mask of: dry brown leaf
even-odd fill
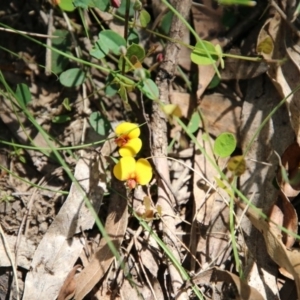
[[[264,58],[268,60],[272,59],[276,59],[280,60],[284,58],[286,53],[281,44],[281,41],[285,38],[283,33],[282,26],[282,20],[278,12],[272,10],[270,14],[270,18],[266,20],[258,36],[257,43],[258,49],[262,42],[269,38],[272,42],[274,46],[270,51],[261,52],[261,54]],[[286,96],[292,91],[283,73],[281,64],[277,64],[271,63],[269,69],[267,73],[269,76],[272,82],[282,97]]]
[[[234,274],[216,267],[213,268],[200,273],[193,278],[193,283],[199,285],[203,285],[203,284],[207,285],[209,283],[213,284],[216,282],[223,282],[229,284],[233,284],[236,289],[236,299],[249,300],[264,300],[261,294],[254,288],[248,285],[245,281],[241,280],[238,276]]]
[[[31,271],[27,274],[23,299],[55,299],[69,271],[73,266],[79,256],[83,246],[79,238],[74,235],[84,230],[92,228],[94,221],[90,211],[86,206],[84,200],[84,194],[78,189],[77,185],[73,183],[67,198],[39,245],[33,257],[31,265]],[[103,190],[99,185],[99,180],[98,161],[93,158],[86,157],[79,160],[76,166],[74,175],[84,192],[90,195],[89,199],[93,204],[96,211],[98,211],[102,202]]]
[[[275,59],[281,61],[276,64],[272,62],[267,73],[282,98],[287,97],[297,86],[299,84],[300,68],[299,64],[300,60],[299,46],[294,43],[291,31],[283,21],[279,13],[276,11],[271,10],[270,18],[265,23],[258,37],[258,45],[265,41],[267,37],[272,41],[274,48],[270,53],[261,53],[264,58],[269,59]],[[291,122],[297,138],[297,142],[300,142],[300,92],[298,91],[287,98],[288,107],[291,118]],[[288,54],[290,59],[285,59]],[[284,47],[282,41],[285,41]]]
[[[297,289],[298,299],[300,296],[300,250],[287,250],[284,244],[282,243],[280,234],[278,234],[278,230],[271,226],[266,220],[262,218],[259,212],[260,210],[249,207],[246,214],[249,219],[253,225],[261,232],[264,238],[268,253],[274,262],[280,266],[288,271],[294,278]],[[246,204],[238,202],[238,204],[242,209],[246,209]]]
[[[246,171],[240,178],[240,191],[257,207],[263,208],[263,211],[268,212],[274,203],[278,192],[272,184],[278,163],[278,158],[274,155],[274,150],[279,153],[283,152],[287,145],[293,141],[294,137],[289,121],[287,110],[283,105],[278,112],[272,119],[268,120],[263,128],[259,129],[262,123],[269,114],[275,103],[279,102],[280,96],[270,81],[258,77],[249,81],[243,104],[241,123],[239,134],[241,147],[244,153],[251,141],[251,146],[248,150],[246,157]],[[260,233],[253,229],[251,222],[246,218],[241,219],[241,227],[245,236],[239,236],[239,244],[244,245],[247,257],[245,271],[247,277],[251,285],[256,287],[261,294],[267,299],[272,299],[278,292],[278,287],[276,283],[276,278],[277,266],[273,264],[267,252],[264,240]],[[259,130],[259,133],[253,142],[252,140]],[[241,211],[238,210],[236,214],[241,215]],[[268,164],[261,163],[266,161]]]
[[[159,268],[158,261],[156,258],[156,254],[153,253],[148,247],[144,247],[139,241],[136,241],[135,244],[137,250],[140,256],[141,260],[141,261],[143,264],[149,271],[152,275],[153,277],[157,277],[158,275],[158,270]],[[147,238],[151,239],[151,235]]]
[[[287,46],[286,51],[291,60],[291,64],[284,66],[286,71],[285,75],[291,87],[291,89],[295,89],[299,84],[300,68],[300,48],[298,44],[295,44],[287,40]],[[290,103],[289,107],[291,115],[291,122],[296,134],[296,138],[298,143],[300,143],[300,94],[299,89],[293,96],[289,103]]]
[[[141,299],[141,294],[143,299],[148,300],[155,299],[152,294],[150,289],[149,289],[148,285],[144,284],[139,286],[135,286],[131,284],[128,280],[124,280],[123,284],[120,290],[120,294],[122,295],[122,300],[128,300],[137,299]],[[159,298],[157,299],[161,299],[163,298]]]
[[[204,123],[207,130],[211,135],[217,136],[224,132],[228,132],[232,133],[237,137],[237,131],[240,126],[241,110],[241,103],[232,98],[227,97],[221,94],[215,93],[211,95],[205,95],[201,101],[200,106],[201,111],[204,118]]]
[[[215,179],[218,175],[217,171],[215,170],[207,160],[204,155],[196,151],[194,161],[195,167],[194,165],[195,171],[193,179],[193,184],[194,204],[193,211],[194,219],[192,224],[191,233],[190,249],[192,254],[193,254],[199,259],[201,264],[208,262],[207,260],[216,259],[215,263],[218,264],[228,255],[228,251],[223,253],[223,250],[226,249],[228,241],[227,236],[228,231],[227,224],[229,216],[228,207],[223,201],[222,196],[226,199],[228,196],[224,190],[220,189],[218,193],[211,187],[209,183],[214,183]],[[197,137],[198,141],[206,151],[209,156],[213,158],[213,153],[210,146],[213,142],[212,138],[209,142],[202,139],[203,131],[199,130]],[[200,226],[202,234],[196,234],[196,229]],[[195,261],[192,259],[192,269],[195,270]],[[225,165],[225,160],[220,160],[220,165]],[[204,181],[204,178],[209,181]],[[200,176],[202,173],[204,177]]]
[[[88,294],[104,275],[110,266],[114,258],[112,253],[105,238],[101,238],[100,244],[95,253],[92,257],[89,263],[75,279],[76,284],[75,297],[76,300],[81,300]],[[109,205],[108,214],[105,225],[105,230],[116,250],[119,251],[127,226],[128,219],[127,200],[121,195],[126,195],[126,192],[124,184],[116,179],[112,179],[112,190],[118,191],[118,193],[112,193]]]
[[[76,284],[74,279],[77,269],[81,267],[80,265],[75,265],[68,275],[59,293],[57,300],[67,300],[71,299],[74,295]]]
[[[181,111],[183,117],[188,118],[190,118],[191,114],[192,113],[194,108],[195,108],[196,102],[193,96],[194,95],[192,95],[188,93],[184,93],[173,91],[171,95],[170,96],[170,102],[175,105],[178,105]]]
[[[280,188],[284,194],[288,197],[292,198],[296,197],[299,193],[300,189],[299,176],[300,152],[300,148],[297,143],[293,143],[287,147],[283,154],[281,158],[281,165],[284,167],[289,179],[292,182],[286,182],[282,177],[281,171],[279,169],[277,176],[277,181]]]
[[[275,223],[274,224],[283,226],[283,227],[297,235],[298,229],[298,219],[297,214],[293,206],[288,199],[283,193],[279,193],[277,201],[271,209],[269,216],[270,220]],[[292,247],[295,241],[295,237],[294,237],[283,232],[282,235],[282,240],[286,247],[289,249]],[[271,223],[270,227],[273,225],[275,230],[277,229],[279,234],[281,233],[277,226],[274,225]]]
[[[192,14],[194,26],[195,30],[200,38],[206,40],[216,38],[222,35],[220,34],[226,30],[223,24],[223,16],[224,6],[220,5],[216,6],[213,0],[203,0],[201,6],[195,5],[192,6]]]
[[[212,167],[203,154],[195,151],[194,165],[195,171],[193,179],[194,209],[195,217],[195,221],[192,226],[190,250],[194,254],[199,253],[201,263],[205,263],[207,258],[216,258],[216,264],[220,263],[228,253],[228,251],[219,256],[227,246],[227,239],[225,237],[228,229],[226,224],[229,214],[221,197],[228,198],[227,194],[224,190],[220,189],[218,194],[212,188],[210,191],[210,186],[208,182],[213,183],[218,175],[217,171]],[[208,133],[217,136],[224,131],[231,132],[236,135],[240,121],[240,113],[241,109],[238,103],[219,94],[205,95],[201,102],[200,107]],[[209,142],[202,139],[204,131],[200,130],[197,136],[197,140],[211,158],[214,154],[210,146],[214,144],[212,138]],[[195,236],[195,232],[196,222],[206,231],[207,238],[201,237],[199,235]],[[224,167],[226,163],[226,159],[220,159],[219,165]],[[220,232],[216,236],[212,232]],[[204,177],[200,177],[202,173]],[[204,181],[205,177],[208,181]]]

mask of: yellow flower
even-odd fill
[[[140,138],[139,139],[140,131],[139,127],[135,124],[127,122],[125,122],[118,125],[115,130],[117,137],[115,141],[119,148],[119,153],[122,157],[135,156],[140,150],[142,146],[142,142]]]
[[[137,184],[144,185],[148,184],[152,177],[152,168],[148,160],[142,158],[136,161],[133,157],[122,157],[119,161],[114,167],[113,171],[114,175],[118,180],[122,181],[126,181],[128,188],[132,189],[136,187]]]

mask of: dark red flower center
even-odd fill
[[[129,140],[130,140],[128,136],[124,135],[120,136],[115,139],[115,141],[118,146],[118,147],[122,147],[126,145]]]

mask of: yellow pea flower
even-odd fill
[[[134,124],[129,122],[125,122],[120,124],[116,127],[115,132],[117,136],[115,140],[115,141],[119,148],[119,154],[123,157],[134,156],[140,151],[142,146],[142,142],[140,138],[139,139],[140,134],[140,130],[136,123]]]
[[[142,158],[136,161],[133,157],[128,156],[126,157],[122,157],[119,161],[114,167],[113,171],[114,175],[117,179],[121,181],[125,181],[129,189],[134,189],[137,184],[144,185],[148,184],[152,177],[152,168],[148,160]]]

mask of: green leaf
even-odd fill
[[[75,7],[79,7],[84,9],[88,9],[88,7],[95,7],[101,10],[102,11],[106,11],[109,7],[109,0],[73,0],[73,4]]]
[[[102,11],[107,11],[109,7],[110,1],[108,0],[89,0],[89,7],[95,7]]]
[[[127,72],[131,70],[132,69],[132,65],[134,66],[137,61],[139,62],[143,61],[143,60],[145,56],[145,52],[144,48],[136,44],[133,44],[129,46],[126,53],[126,56],[131,63],[131,65],[129,62],[125,61],[125,72]],[[123,64],[123,59],[122,56],[119,60],[118,66],[120,70],[122,70]],[[138,68],[141,66],[135,66]]]
[[[203,141],[210,141],[210,137],[209,134],[208,134],[205,132],[204,132],[201,137]]]
[[[71,0],[60,0],[59,7],[63,10],[69,12],[71,12],[75,10],[75,6],[73,5],[73,1]]]
[[[218,43],[215,47],[215,50],[218,56],[218,60],[219,58],[221,68],[224,69],[225,65],[223,57],[223,51],[220,45]]]
[[[107,119],[103,118],[99,112],[94,112],[90,115],[89,120],[90,124],[95,131],[100,135],[103,136],[107,136],[111,127],[111,126]]]
[[[79,7],[85,9],[87,9],[89,4],[89,0],[73,0],[73,4],[75,7]]]
[[[117,33],[111,30],[103,30],[99,35],[100,39],[99,44],[101,48],[106,47],[116,55],[119,55],[120,53],[120,47],[122,46],[126,47],[126,42],[124,38]]]
[[[146,78],[148,79],[143,80],[139,85],[138,83],[138,88],[140,89],[142,93],[150,99],[154,100],[158,100],[159,98],[159,91],[157,86],[152,79]]]
[[[173,12],[171,11],[170,11],[166,13],[162,19],[162,21],[160,27],[159,27],[163,34],[168,35],[170,31],[170,28],[173,16]]]
[[[79,68],[73,68],[61,73],[61,74],[59,78],[61,84],[67,87],[73,87],[81,85],[84,82],[85,78],[85,72]]]
[[[214,76],[208,86],[207,89],[212,89],[216,87],[220,84],[221,80],[219,77],[220,76],[215,75]]]
[[[128,99],[127,92],[126,88],[122,85],[121,85],[119,90],[118,91],[119,94],[122,100],[126,103],[128,103]]]
[[[236,140],[234,135],[226,132],[221,134],[216,138],[214,145],[214,149],[213,150],[215,154],[221,157],[226,157],[231,155],[235,149],[236,147]]]
[[[15,92],[16,99],[18,103],[21,107],[22,108],[26,108],[27,104],[31,101],[31,94],[29,89],[27,85],[22,83],[23,84],[18,84],[16,90],[16,94]]]
[[[129,45],[134,44],[132,43],[138,44],[139,42],[139,35],[136,29],[134,28],[130,28],[128,34],[128,36],[127,41]]]
[[[56,38],[52,39],[52,46],[65,53],[69,53],[71,51],[69,51],[71,44],[71,39],[70,34],[68,31],[64,30],[57,30],[53,32],[53,36],[58,36],[58,38]],[[69,63],[69,59],[63,55],[56,52],[57,51],[52,51],[51,58],[51,70],[54,74],[58,74],[65,70],[67,66]]]
[[[90,51],[90,55],[98,59],[101,59],[105,57],[109,52],[109,50],[105,44],[102,45],[102,47],[99,39],[95,44],[95,45]]]
[[[218,56],[215,49],[215,46],[211,43],[207,41],[202,41],[202,44],[201,42],[197,42],[194,49],[191,54],[191,59],[195,64],[202,65],[210,65],[214,63],[218,60]],[[210,59],[207,53],[208,52],[209,52],[211,57]]]
[[[145,27],[143,28],[147,27],[147,26],[151,20],[151,17],[149,13],[144,9],[142,9],[140,13],[140,21],[141,27]]]
[[[120,85],[115,83],[110,83],[112,84],[107,85],[105,89],[105,95],[109,97],[111,97],[117,94],[119,89]]]
[[[199,125],[201,122],[201,120],[200,113],[196,110],[192,115],[187,127],[188,131],[188,132],[193,134],[194,133],[198,130],[199,126]]]
[[[71,108],[69,98],[65,98],[62,103],[64,107],[66,110],[71,111]]]
[[[117,10],[116,13],[120,16],[125,17],[126,11],[126,2],[128,1],[124,0],[122,2],[121,0],[121,4],[120,6]],[[134,5],[133,1],[130,1],[129,17],[133,17],[134,16],[134,12],[133,5]]]
[[[52,118],[52,122],[55,123],[59,123],[57,124],[64,123],[70,121],[71,121],[71,117],[68,115],[58,115],[60,116],[56,116]]]

